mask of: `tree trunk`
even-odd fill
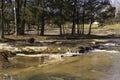
[[[77,33],[79,36],[80,32],[80,27],[78,23],[77,25]]]
[[[62,31],[62,27],[60,23],[59,27],[60,25],[60,35],[62,36],[63,35]]]
[[[11,23],[7,22],[6,24],[7,34],[10,35],[10,25],[9,24]]]
[[[92,16],[91,16],[89,29],[88,35],[91,35],[91,31],[93,19]]]
[[[75,13],[73,16],[73,20],[72,29],[72,35],[76,34],[75,33],[75,15],[74,17]]]
[[[73,18],[72,31],[72,35],[74,35],[76,31],[75,27],[76,23],[76,10],[77,0],[74,0],[73,13]]]
[[[85,17],[85,2],[84,0],[83,10],[82,15],[83,13],[82,18],[82,35],[84,35],[84,29]]]
[[[23,15],[24,13],[23,18],[23,20],[21,22],[21,29],[20,34],[23,35],[25,34],[25,10],[27,2],[27,0],[24,0],[24,1],[22,5],[24,9]]]
[[[84,28],[84,21],[82,25],[82,30],[81,34],[84,35],[84,31],[85,33]]]
[[[41,20],[42,18],[41,23],[41,36],[44,36],[44,32],[45,22],[45,11],[44,10],[45,6],[45,2],[46,1],[42,0],[42,9],[43,7],[42,15]]]
[[[62,29],[64,36],[66,34],[65,31],[65,24]]]
[[[80,34],[80,30],[79,21],[79,11],[77,9],[77,22],[76,20],[77,24],[77,34],[79,35]]]
[[[41,36],[44,36],[44,31],[45,21],[44,16],[44,12],[42,13],[42,17],[41,28]]]
[[[37,32],[38,36],[40,33],[39,34],[40,29],[39,31],[40,27],[40,25],[38,21],[37,27],[38,25],[37,30],[38,34]]]
[[[20,23],[19,25],[20,20],[19,9],[19,0],[15,0],[14,6],[15,8],[15,35],[18,36],[19,34],[19,27]]]
[[[2,0],[1,9],[1,21],[0,34],[0,38],[4,38],[4,26],[3,17],[3,15],[4,17],[3,12],[4,0]]]

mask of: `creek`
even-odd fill
[[[89,47],[86,47],[86,49],[84,49],[85,50],[84,53],[81,53],[81,54],[87,54],[87,53],[96,53],[96,52],[101,52],[106,54],[109,54],[112,55],[114,61],[113,64],[111,64],[112,65],[109,71],[108,71],[109,72],[109,75],[107,77],[104,78],[101,78],[100,80],[119,80],[120,79],[120,40],[119,39],[108,40],[108,42],[98,42],[98,43],[97,42],[95,46],[89,46]],[[79,78],[78,77],[70,76],[65,74],[65,75],[64,74],[58,74],[58,75],[55,75],[54,74],[52,75],[52,74],[48,74],[48,75],[47,74],[44,75],[44,74],[39,75],[39,74],[34,76],[34,75],[29,79],[28,80],[83,80]],[[47,56],[50,55],[49,53],[48,54],[25,55],[25,54],[17,54],[18,56],[25,56],[25,57],[38,57],[44,55],[44,56]],[[7,80],[15,80],[14,77],[11,77],[8,79]],[[57,54],[55,54],[51,56],[57,57],[55,56],[54,55],[58,55],[57,58],[58,58],[58,56],[61,56]],[[81,44],[76,44],[81,46]],[[64,54],[61,54],[61,55],[64,55]],[[48,78],[51,78],[51,79],[48,79]],[[74,45],[73,43],[72,45]],[[70,53],[69,55],[71,55]],[[94,72],[94,70],[92,70]],[[42,78],[40,79],[40,78]],[[76,52],[75,52],[76,53]],[[78,53],[77,53],[78,54]],[[74,55],[74,54],[73,54]],[[84,56],[83,56],[84,57]],[[61,59],[61,58],[60,58]],[[86,80],[87,80],[87,79]]]

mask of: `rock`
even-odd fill
[[[92,43],[94,45],[97,43],[95,41],[91,41],[93,42],[89,42]]]
[[[3,68],[7,68],[9,64],[8,56],[7,53],[1,52],[0,53],[0,68],[2,69]]]
[[[28,40],[29,43],[34,43],[35,41],[35,39],[33,38],[31,38],[29,39]]]
[[[0,52],[0,61],[9,62],[8,59],[8,55],[7,54],[3,52],[4,53]]]
[[[96,46],[90,46],[94,49],[100,49],[100,46],[98,45],[94,45]]]
[[[87,52],[93,49],[90,47],[85,47],[85,51]]]
[[[80,47],[79,53],[85,53],[85,48],[84,47]]]
[[[54,44],[62,44],[62,42],[57,42]]]
[[[79,53],[85,53],[95,49],[100,49],[100,46],[98,45],[94,45],[94,46],[82,47],[80,47]]]

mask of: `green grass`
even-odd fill
[[[107,25],[102,28],[104,29],[120,29],[120,24],[115,24],[111,25]]]
[[[105,26],[101,27],[103,26],[99,27],[97,26],[99,25],[92,25],[92,29],[116,29],[120,28],[120,24],[112,24],[108,25],[110,24],[105,24]],[[68,23],[63,26],[67,29],[71,29],[72,24],[70,23]],[[89,29],[89,24],[85,24],[84,27],[85,25],[85,29]],[[51,27],[47,26],[49,30],[50,28],[51,30]],[[58,27],[55,27],[52,29],[56,28],[60,28]],[[79,26],[81,26],[80,24]]]

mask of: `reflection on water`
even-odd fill
[[[72,57],[66,58],[69,60],[60,63],[58,64],[55,63],[55,64],[45,67],[44,67],[41,69],[36,69],[34,70],[39,71],[35,74],[30,73],[33,75],[29,76],[29,78],[24,80],[96,80],[101,76],[107,75],[106,74],[105,70],[106,71],[107,71],[109,67],[108,65],[111,63],[111,60],[109,56],[105,54],[103,57],[103,54],[99,53],[95,54],[97,53],[93,53],[93,54],[84,55],[82,56]],[[38,72],[40,71],[42,70],[42,72]]]
[[[61,75],[61,74],[53,74],[53,75],[52,74],[40,74],[40,75],[35,75],[36,76],[30,77],[28,80],[81,80],[79,77],[73,77],[69,75],[63,75],[63,74]],[[82,79],[82,80],[84,80]]]
[[[119,80],[120,78],[120,54],[118,53],[117,55],[113,55],[114,57],[114,61],[113,65],[109,71],[110,74],[108,74],[110,75],[105,78],[100,79],[102,80]]]

